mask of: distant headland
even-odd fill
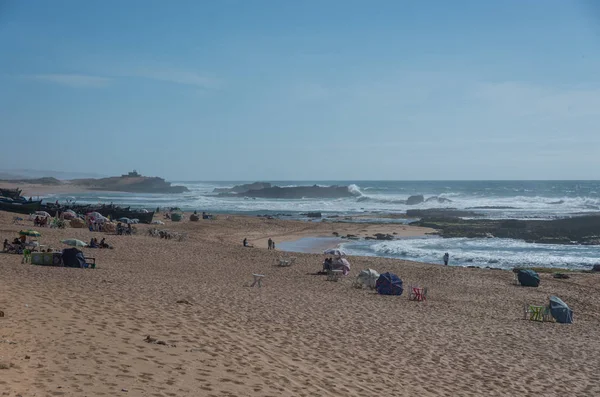
[[[136,170],[117,177],[112,177],[96,179],[95,178],[83,179],[75,179],[70,181],[71,184],[85,187],[91,190],[114,191],[146,193],[181,193],[189,191],[185,186],[173,186],[162,178],[158,177],[152,177],[142,176]]]
[[[73,179],[66,181],[62,181],[53,177],[48,177],[29,179],[25,178],[15,179],[7,179],[2,182],[7,182],[17,187],[23,184],[30,185],[52,186],[58,188],[80,187],[86,190],[111,191],[138,193],[181,193],[189,191],[185,186],[173,186],[162,178],[158,177],[151,177],[143,176],[135,170],[126,174],[117,177]]]

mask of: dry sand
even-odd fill
[[[22,195],[28,197],[44,196],[50,194],[61,194],[78,193],[90,191],[84,187],[79,186],[67,183],[60,185],[25,184],[24,183],[0,182],[0,188],[7,189],[14,189],[19,188],[23,190]]]
[[[164,227],[189,234],[183,243],[144,236],[145,224],[136,236],[106,236],[114,250],[83,250],[97,258],[98,270],[89,270],[23,265],[19,256],[0,254],[0,308],[5,314],[0,323],[0,391],[9,396],[294,396],[600,396],[599,274],[573,274],[570,280],[555,280],[543,274],[540,288],[525,288],[512,285],[512,272],[448,267],[377,258],[351,257],[352,275],[336,284],[311,273],[321,269],[322,255],[300,254],[292,268],[275,267],[281,252],[241,247],[243,235],[257,241],[270,236],[304,233],[319,225],[248,217],[220,216],[214,221],[169,223]],[[358,271],[367,267],[399,274],[406,284],[417,283],[430,287],[429,301],[420,303],[401,297],[380,296],[368,290],[354,289],[351,284]],[[522,319],[523,302],[544,304],[551,293],[560,296],[575,309],[575,324],[534,323]],[[42,241],[48,245],[68,236],[88,241],[92,235],[102,238],[103,234],[80,229],[42,230]],[[11,224],[12,214],[0,212],[0,238],[12,237],[22,226]],[[266,275],[263,288],[248,288],[253,272]],[[144,342],[148,334],[167,345]]]

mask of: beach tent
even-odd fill
[[[403,282],[397,275],[387,272],[380,275],[376,282],[376,289],[379,294],[388,295],[402,295],[403,289]]]
[[[551,314],[556,321],[560,323],[573,323],[573,311],[559,298],[555,296],[551,296],[549,305]]]
[[[358,282],[368,287],[373,289],[376,287],[376,283],[380,275],[377,271],[374,270],[369,268],[365,270],[361,271],[357,277],[357,282]]]
[[[62,260],[65,267],[83,268],[85,264],[85,258],[83,252],[75,248],[71,248],[62,250]]]
[[[539,286],[540,280],[539,276],[535,271],[527,269],[523,269],[518,271],[518,280],[519,282],[522,286],[537,287]]]

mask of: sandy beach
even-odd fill
[[[49,185],[26,183],[0,182],[0,188],[5,189],[15,189],[17,188],[22,189],[22,195],[26,197],[31,197],[42,196],[50,194],[60,194],[79,193],[89,191],[84,187],[67,183],[60,185]]]
[[[513,274],[507,271],[448,267],[378,258],[350,257],[352,274],[336,284],[312,273],[321,269],[322,254],[299,254],[293,267],[280,268],[276,265],[283,252],[266,250],[266,238],[287,242],[299,237],[354,233],[361,235],[380,232],[412,235],[426,232],[401,225],[366,225],[284,221],[253,217],[219,215],[215,221],[168,223],[161,228],[188,234],[183,242],[148,237],[149,225],[140,225],[137,236],[106,235],[82,229],[41,229],[43,243],[61,249],[60,238],[105,238],[115,249],[83,249],[87,256],[95,257],[99,267],[95,270],[23,265],[19,256],[0,253],[0,308],[5,314],[0,320],[0,391],[7,396],[360,396],[588,396],[599,395],[600,340],[596,337],[600,319],[600,274],[573,273],[569,280],[557,280],[543,273],[540,288],[526,288],[513,285]],[[412,302],[405,297],[380,296],[369,290],[352,288],[352,280],[364,268],[395,272],[408,284],[419,284],[429,287],[428,302]],[[522,303],[545,304],[549,295],[558,295],[576,311],[574,325],[523,321]],[[0,212],[0,237],[12,239],[19,230],[32,224],[12,225],[12,214]],[[262,288],[249,288],[253,272],[265,275]],[[258,248],[243,248],[240,241],[246,236]]]

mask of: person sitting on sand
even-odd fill
[[[102,238],[99,245],[101,249],[102,248],[110,248],[110,246],[105,242],[105,238]]]
[[[3,252],[7,252],[9,251],[9,247],[10,247],[12,246],[8,243],[8,239],[5,239],[3,245]]]
[[[243,246],[246,247],[253,247],[253,244],[252,246],[249,242],[248,244],[247,238],[244,238],[243,242]]]
[[[97,242],[96,238],[92,238],[90,241],[89,248],[98,248]]]
[[[333,265],[332,267],[333,261],[331,257],[324,259],[323,267],[323,271],[326,272],[333,270]]]

